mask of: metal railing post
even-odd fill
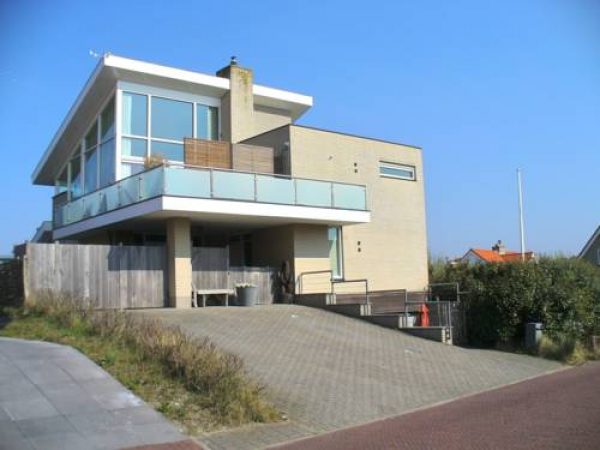
[[[256,202],[258,201],[257,184],[257,175],[255,172],[253,177],[254,187],[254,201]]]
[[[141,200],[142,200],[142,177],[140,176],[138,176],[138,201]]]
[[[334,182],[330,183],[330,205],[332,208],[335,207],[335,197],[334,186]]]
[[[214,185],[213,174],[214,176],[213,170],[211,167],[209,170],[210,192],[210,198],[213,198],[214,196]]]

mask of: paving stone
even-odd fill
[[[141,407],[127,408],[114,410],[112,413],[119,422],[123,424],[138,425],[153,423],[164,423],[165,421],[164,417],[156,411],[146,406]]]
[[[111,412],[104,410],[99,410],[101,411],[86,413],[80,413],[66,416],[69,421],[75,428],[75,429],[84,434],[89,433],[93,434],[96,432],[110,430],[122,425],[120,419]]]
[[[53,358],[51,362],[62,370],[70,375],[70,377],[77,381],[81,381],[99,379],[104,379],[110,376],[101,368],[81,355],[77,357],[63,358]]]
[[[13,400],[24,399],[24,400],[42,397],[40,390],[21,374],[19,378],[15,379],[11,382],[0,385],[0,402]]]
[[[560,368],[560,364],[538,358],[493,351],[454,347],[418,338],[341,315],[297,305],[270,305],[251,308],[200,308],[189,311],[160,310],[131,312],[161,320],[170,325],[175,325],[198,337],[208,336],[220,348],[239,355],[244,361],[249,374],[266,387],[265,395],[291,419],[285,427],[268,427],[258,431],[254,428],[212,434],[201,439],[212,449],[227,448],[245,449],[266,447],[288,438],[295,438],[363,423],[510,383]]]
[[[48,435],[38,436],[30,438],[30,441],[37,450],[95,450],[95,445],[90,440],[75,432],[65,432],[63,433],[59,433]]]
[[[15,422],[22,434],[26,437],[35,437],[59,433],[74,432],[76,431],[70,422],[63,416],[55,416],[51,417],[21,420]]]
[[[103,407],[94,399],[92,395],[85,391],[75,382],[67,382],[58,384],[42,385],[39,387],[42,392],[62,414],[68,414],[99,411]]]
[[[104,392],[92,395],[95,400],[105,409],[112,410],[136,407],[144,404],[143,401],[133,394],[123,389],[115,390],[110,389]]]
[[[17,361],[15,363],[24,374],[28,378],[36,385],[53,384],[64,382],[72,381],[72,379],[66,372],[61,369],[50,360],[42,360],[29,359]]]
[[[60,415],[59,411],[44,397],[40,396],[39,398],[29,399],[9,400],[11,401],[0,402],[0,406],[5,410],[12,420],[18,420],[48,417]]]

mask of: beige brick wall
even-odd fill
[[[192,278],[190,221],[186,218],[172,218],[167,220],[167,255],[169,271],[168,289],[170,306],[177,308],[191,308],[191,286]]]
[[[352,225],[343,227],[343,261],[345,278],[368,278],[372,290],[405,288],[410,289],[422,289],[428,284],[427,259],[427,245],[423,170],[421,150],[417,148],[295,126],[290,126],[291,172],[293,176],[363,184],[367,186],[369,207],[371,211],[371,222],[367,224]],[[379,164],[380,160],[416,166],[417,181],[408,181],[379,177]],[[297,275],[304,270],[325,266],[323,262],[307,259],[306,262],[297,263]]]
[[[264,107],[266,106],[254,105],[254,136],[265,132],[291,123],[291,118],[288,112],[279,109]]]

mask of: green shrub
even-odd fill
[[[589,263],[572,258],[541,258],[538,262],[491,264],[463,264],[453,265],[437,262],[430,268],[431,282],[458,282],[462,291],[467,293],[461,297],[466,313],[469,344],[480,346],[492,346],[516,344],[523,341],[525,324],[530,321],[539,321],[545,325],[547,337],[555,339],[562,335],[584,343],[589,336],[600,333],[598,318],[600,311],[600,272]]]

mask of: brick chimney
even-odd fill
[[[503,244],[501,240],[497,240],[499,241],[494,245],[492,246],[492,250],[500,255],[504,255],[506,253],[506,249],[504,244]]]
[[[236,143],[253,136],[254,132],[253,78],[253,74],[252,70],[238,66],[235,55],[229,65],[216,72],[216,76],[230,79],[230,90],[221,98],[221,121],[222,139],[229,142]]]

